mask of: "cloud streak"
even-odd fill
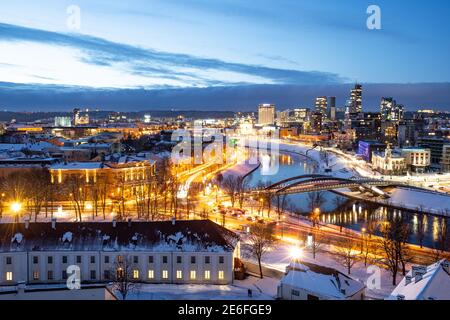
[[[177,80],[186,87],[199,86],[204,87],[222,85],[236,85],[244,83],[251,84],[289,84],[293,85],[310,84],[333,84],[342,83],[345,79],[336,74],[316,71],[304,71],[289,69],[282,69],[263,66],[228,62],[217,59],[203,58],[190,55],[165,52],[118,43],[95,37],[78,34],[67,34],[23,27],[15,25],[0,23],[0,41],[14,43],[32,42],[52,46],[60,46],[79,50],[83,53],[78,57],[79,61],[91,65],[114,68],[119,68],[124,72],[145,77]]]
[[[29,85],[0,82],[0,107],[11,111],[26,110],[54,111],[69,110],[75,106],[87,106],[104,110],[113,110],[126,111],[175,109],[194,110],[207,110],[254,111],[258,104],[264,102],[275,103],[280,111],[289,107],[313,107],[315,97],[322,95],[337,96],[337,106],[343,106],[353,84],[327,85],[323,86],[303,85],[254,85],[226,86],[203,88],[183,88],[179,89],[163,88],[150,90],[140,89],[94,89],[90,88],[42,85]],[[419,83],[417,84],[364,84],[363,103],[364,111],[379,111],[381,96],[394,96],[399,103],[404,104],[408,110],[414,110],[420,108],[431,108],[450,111],[450,83]]]

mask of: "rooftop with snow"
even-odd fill
[[[0,252],[37,251],[65,250],[70,251],[141,251],[164,252],[232,252],[237,244],[239,239],[236,234],[209,220],[197,220],[193,221],[176,221],[142,222],[131,221],[125,222],[86,222],[70,223],[66,222],[50,223],[12,223],[0,224]]]

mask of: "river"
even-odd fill
[[[444,224],[447,225],[447,232],[450,233],[450,219],[436,216],[418,214],[414,212],[405,210],[399,210],[372,204],[367,202],[348,199],[342,197],[332,192],[323,192],[324,203],[321,206],[321,222],[338,225],[342,225],[348,228],[359,231],[366,226],[368,221],[382,221],[391,220],[396,217],[402,217],[410,224],[410,231],[409,242],[413,244],[419,244],[419,221],[423,221],[423,231],[424,229],[423,245],[429,247],[433,247],[438,241],[439,230]],[[291,177],[314,173],[315,171],[315,162],[297,154],[280,152],[279,159],[279,168],[275,175],[266,175],[262,173],[266,170],[262,166],[247,177],[247,180],[250,187],[256,187],[262,184],[266,185],[280,181]],[[285,207],[288,211],[299,213],[303,215],[308,215],[310,211],[308,194],[287,195],[287,203]],[[336,213],[336,203],[340,203],[340,214]]]

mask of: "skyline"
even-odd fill
[[[31,1],[23,0],[0,4],[2,15],[0,22],[0,84],[1,108],[54,108],[47,95],[53,94],[63,109],[83,103],[98,104],[120,109],[135,104],[139,107],[144,103],[144,96],[154,108],[190,108],[192,104],[183,105],[183,98],[177,94],[184,91],[187,101],[192,96],[208,97],[209,105],[228,109],[253,107],[261,101],[257,97],[263,92],[261,99],[280,104],[292,104],[293,87],[298,87],[298,104],[312,103],[311,96],[332,95],[336,87],[361,82],[367,88],[385,86],[387,93],[369,90],[367,106],[372,111],[383,96],[394,96],[412,110],[425,106],[449,110],[450,67],[447,61],[450,51],[448,24],[445,14],[450,7],[447,1],[436,1],[432,8],[420,1],[412,1],[406,5],[389,1],[376,1],[381,10],[382,30],[369,30],[366,25],[368,1],[349,0],[337,6],[329,0],[317,4],[310,1],[283,1],[280,6],[266,0],[251,5],[238,0],[209,1],[199,0],[177,1],[149,1],[133,0],[126,6],[101,0],[95,1],[42,1],[38,4]],[[73,16],[73,4],[80,10],[79,29],[70,29],[68,23]],[[111,105],[104,97],[110,94],[121,97],[122,104]],[[343,104],[349,93],[337,89],[338,104]],[[73,96],[72,91],[81,92],[93,99],[87,101]],[[235,99],[229,94],[238,91],[246,102]],[[16,96],[24,93],[23,88],[33,92],[18,100]],[[417,92],[426,92],[428,97],[408,98],[418,96]],[[312,85],[317,86],[317,93],[307,89]],[[268,85],[273,95],[264,94]],[[227,100],[229,104],[218,103],[217,100]],[[205,107],[208,103],[200,99],[200,104]]]

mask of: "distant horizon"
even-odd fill
[[[0,83],[0,110],[17,111],[39,111],[44,112],[69,111],[75,107],[127,112],[140,111],[161,111],[175,109],[182,111],[211,111],[211,109],[234,112],[240,111],[255,112],[259,103],[272,103],[276,105],[278,110],[300,107],[314,108],[315,97],[324,96],[336,96],[336,107],[344,107],[354,83],[350,83],[334,85],[254,85],[205,88],[190,88],[154,89],[150,90],[140,89],[97,89],[78,87],[16,84],[12,83]],[[377,84],[363,83],[363,111],[373,112],[379,110],[379,105],[382,97],[393,97],[399,104],[403,104],[407,111],[415,111],[421,109],[431,109],[445,112],[450,110],[450,83],[406,84]]]
[[[377,111],[382,96],[393,97],[409,111],[424,108],[450,110],[450,42],[442,39],[449,39],[450,31],[447,15],[450,5],[448,0],[435,0],[432,7],[423,1],[404,2],[377,0],[379,25],[375,28],[370,27],[370,3],[358,0],[348,0],[336,5],[335,0],[312,1],[308,0],[261,0],[256,3],[239,0],[129,0],[127,4],[97,0],[78,0],[75,5],[70,0],[1,1],[0,36],[0,108],[20,110],[59,110],[85,105],[115,110],[175,108],[205,110],[209,109],[254,110],[259,103],[270,102],[282,109],[291,106],[313,107],[316,96],[337,96],[337,106],[344,106],[352,85],[357,82],[364,85],[363,106],[366,111]]]

